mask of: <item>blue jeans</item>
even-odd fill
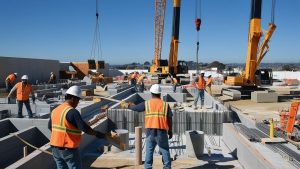
[[[199,97],[200,97],[201,104],[201,108],[204,104],[204,89],[201,90],[197,89],[196,89],[194,97],[194,105],[196,108],[197,104]]]
[[[18,103],[18,117],[23,117],[22,112],[23,107],[23,103],[24,103],[28,113],[29,118],[32,118],[33,116],[30,105],[29,100],[24,100],[26,101],[17,101]]]
[[[77,149],[67,149],[55,147],[52,147],[52,149],[53,157],[56,163],[57,169],[81,169],[82,167],[82,165],[79,150]]]
[[[146,141],[146,154],[144,166],[145,169],[152,169],[153,159],[153,153],[156,146],[157,145],[159,146],[159,150],[162,154],[164,169],[170,169],[171,167],[171,162],[169,150],[168,140],[168,136],[167,131],[163,131],[157,130],[157,134],[156,136],[151,134],[147,136]]]

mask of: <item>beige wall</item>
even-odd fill
[[[25,74],[29,75],[29,82],[33,84],[35,84],[37,79],[40,82],[47,82],[49,78],[50,74],[51,71],[55,73],[58,79],[59,77],[59,71],[60,65],[58,60],[48,60],[42,59],[26,58],[22,58],[4,57],[0,56],[0,87],[4,87],[5,85],[5,79],[9,73],[12,73],[17,72],[18,74],[17,82],[20,81],[21,76]]]

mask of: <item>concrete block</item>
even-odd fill
[[[17,132],[18,130],[11,122],[9,119],[4,119],[6,120],[1,120],[0,123],[0,138],[2,138],[9,135],[9,133]]]
[[[186,153],[188,157],[197,158],[198,158],[203,155],[204,149],[204,132],[200,131],[187,131],[185,132],[186,140]]]
[[[8,166],[22,158],[23,158],[23,147],[26,145],[22,142],[16,137],[12,135],[8,136],[0,139],[0,153],[6,155],[3,155],[0,159],[0,168],[4,168]],[[22,138],[33,145],[37,147],[40,147],[49,142],[49,141],[36,127],[33,127],[17,132],[18,136]],[[34,149],[30,147],[28,147],[28,153],[30,153],[34,151]]]
[[[274,92],[262,91],[253,91],[255,92],[251,92],[251,101],[258,103],[271,103],[278,102],[278,94]]]

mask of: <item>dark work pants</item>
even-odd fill
[[[33,114],[32,116],[32,113],[30,105],[29,100],[24,100],[20,101],[17,101],[18,107],[18,116],[19,118],[23,117],[22,112],[23,107],[23,103],[24,103],[28,113],[29,118],[32,118]]]

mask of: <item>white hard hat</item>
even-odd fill
[[[14,73],[15,76],[19,75],[17,74],[19,73]]]
[[[66,95],[67,94],[81,98],[82,98],[81,95],[81,90],[79,86],[72,86],[66,91]]]
[[[28,75],[23,75],[21,78],[21,80],[28,80]]]
[[[49,73],[52,74],[53,74],[53,72]]]
[[[200,71],[201,75],[203,73],[204,75],[205,71],[201,70],[203,71]]]
[[[156,94],[160,94],[161,92],[161,88],[159,84],[155,84],[151,86],[150,91],[151,93]]]

